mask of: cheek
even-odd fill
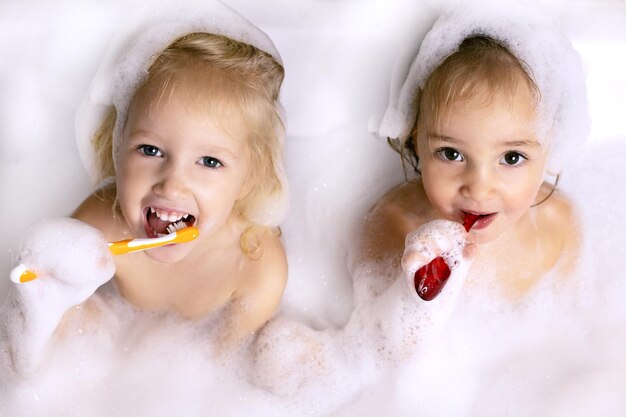
[[[130,213],[130,207],[133,206],[133,198],[136,194],[133,189],[131,184],[124,180],[127,176],[118,176],[116,183],[117,185],[117,197],[119,206],[124,216],[127,220]]]
[[[430,194],[446,194],[451,192],[455,187],[455,177],[459,173],[449,166],[442,166],[442,164],[437,164],[437,161],[425,161],[422,165],[422,180],[425,189]]]
[[[141,157],[133,151],[133,152],[123,156],[120,156],[117,160],[117,169],[116,174],[118,185],[121,184],[132,187],[136,187],[152,178],[158,175],[158,167],[154,162]]]
[[[517,191],[510,192],[507,199],[508,203],[509,212],[522,214],[526,212],[535,202],[540,186],[535,184],[532,182],[528,182],[526,186],[521,188],[518,188]]]
[[[543,166],[536,168],[531,174],[527,180],[527,186],[525,191],[526,199],[531,206],[534,202],[541,188],[541,186],[544,180],[544,174]]]
[[[127,181],[125,180],[131,176],[130,170],[131,166],[126,158],[122,157],[118,157],[115,162],[116,162],[116,180],[118,191],[126,186]]]
[[[133,166],[133,164],[123,163],[128,161],[120,160],[116,174],[116,180],[118,199],[122,206],[146,192],[145,191],[146,184],[144,184],[146,176],[148,173]]]
[[[131,171],[124,168],[126,167],[120,167],[122,168],[117,170],[116,181],[118,192],[120,196],[128,194],[128,190],[133,188],[134,184],[133,178],[135,178]]]
[[[426,175],[422,181],[427,198],[431,205],[444,215],[452,215],[451,211],[452,203],[456,194],[453,180],[444,178],[440,175]]]

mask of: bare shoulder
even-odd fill
[[[430,208],[420,182],[403,183],[392,188],[371,208],[360,228],[358,260],[367,261],[385,262],[390,260],[394,264],[398,264],[403,251],[406,235],[424,223],[428,221]]]
[[[256,252],[246,255],[244,264],[238,269],[241,276],[239,285],[231,297],[231,301],[224,310],[224,318],[219,329],[217,343],[218,351],[223,352],[251,336],[269,320],[278,308],[284,291],[287,279],[287,259],[278,233],[274,233],[270,228],[254,227],[245,230],[242,241],[242,247],[249,249],[249,244],[256,248]]]
[[[554,244],[557,249],[555,262],[559,262],[560,266],[568,271],[573,268],[578,257],[581,242],[580,223],[578,216],[572,202],[568,199],[566,195],[560,192],[555,192],[550,198],[540,205],[540,222],[547,235],[554,239]]]
[[[288,270],[287,257],[278,233],[268,228],[254,228],[246,233],[250,234],[246,238],[257,249],[247,257],[246,264],[242,271],[244,276],[239,287],[233,297],[239,306],[239,324],[242,330],[250,332],[256,330],[268,320],[278,308],[287,282]]]
[[[247,232],[246,244],[254,247],[254,251],[247,256],[247,264],[245,270],[252,279],[246,279],[243,286],[243,293],[249,292],[255,293],[260,289],[264,288],[272,292],[278,292],[282,293],[286,284],[288,270],[286,254],[280,238],[280,232],[276,230],[265,228],[254,228]]]
[[[567,237],[577,233],[579,221],[571,201],[562,192],[555,192],[552,196],[539,206],[542,226],[546,229],[566,239]]]
[[[104,234],[106,239],[113,240],[119,237],[119,233],[121,226],[121,215],[115,213],[115,202],[114,198],[115,192],[114,185],[113,185],[92,194],[83,201],[75,210],[72,214],[72,217],[85,222],[98,229]]]
[[[94,295],[80,304],[73,307],[66,311],[62,318],[60,323],[55,332],[55,337],[66,339],[78,329],[84,332],[97,331],[97,324],[100,320],[103,313],[100,302]]]

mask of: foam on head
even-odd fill
[[[390,102],[379,128],[379,135],[404,142],[415,122],[417,111],[416,95],[424,86],[431,73],[450,55],[456,51],[463,40],[474,35],[485,35],[500,42],[524,65],[537,86],[541,96],[538,105],[538,139],[546,141],[551,153],[548,169],[553,172],[559,172],[571,153],[586,140],[590,123],[588,114],[584,75],[580,58],[569,41],[554,22],[531,2],[490,1],[486,2],[454,2],[443,9],[436,21],[421,43],[419,52],[412,63],[405,80],[399,91],[391,91]]]
[[[117,115],[113,135],[113,159],[120,143],[130,103],[138,88],[146,81],[149,69],[156,57],[174,41],[186,34],[197,32],[216,34],[250,45],[270,55],[277,63],[282,65],[282,60],[273,43],[265,33],[227,6],[217,1],[205,1],[188,0],[175,5],[157,1],[149,11],[144,7],[137,7],[137,11],[129,10],[128,21],[118,27],[129,28],[121,31],[113,42],[94,79],[86,96],[77,113],[76,122],[77,143],[82,161],[89,173],[93,183],[98,183],[101,175],[91,140],[113,105]],[[287,187],[281,152],[275,152],[273,166],[281,184],[281,192],[275,193],[248,216],[254,222],[270,226],[277,225],[284,217],[286,210],[286,199]],[[283,125],[286,125],[283,109],[276,99],[274,105]],[[282,146],[284,134],[282,126],[276,133]]]

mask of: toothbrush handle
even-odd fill
[[[444,259],[441,256],[434,259],[428,264],[420,268],[414,275],[414,287],[419,297],[425,301],[429,301],[435,298],[442,290],[451,274],[450,270]],[[463,226],[468,233],[473,225],[480,217],[479,215],[468,213],[464,216]]]
[[[159,238],[135,239],[128,239],[115,242],[109,243],[109,250],[115,255],[121,255],[153,248],[169,244],[175,244],[188,242],[196,238],[199,233],[197,228],[190,226]]]
[[[426,301],[429,301],[435,298],[441,291],[450,276],[451,272],[443,257],[437,257],[428,264],[420,268],[414,275],[414,283],[415,289],[419,297]]]
[[[113,255],[120,255],[149,249],[169,244],[175,244],[188,242],[195,239],[200,234],[196,227],[190,226],[160,238],[140,239],[128,239],[109,243],[109,249]],[[11,271],[10,278],[14,283],[24,283],[34,280],[38,277],[36,273],[27,269],[24,265],[20,264]]]

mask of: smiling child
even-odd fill
[[[77,208],[72,219],[51,220],[35,226],[27,236],[18,261],[27,268],[36,272],[39,278],[13,287],[2,309],[4,320],[0,332],[8,347],[1,361],[15,374],[37,369],[50,336],[73,316],[93,312],[85,301],[102,285],[114,277],[112,289],[136,308],[149,311],[168,311],[187,319],[219,316],[216,326],[218,352],[246,340],[273,315],[280,302],[287,280],[287,263],[277,226],[285,212],[286,186],[282,165],[282,145],[284,126],[278,97],[284,74],[280,56],[265,33],[223,4],[209,2],[195,9],[157,11],[147,16],[129,45],[98,75],[78,116],[78,136],[81,153],[98,184],[96,191]],[[105,242],[139,238],[155,238],[191,225],[200,231],[196,240],[176,245],[168,245],[113,258]]]
[[[443,256],[453,271],[463,257],[473,261],[467,276],[466,292],[473,288],[491,288],[507,299],[521,299],[553,268],[571,269],[575,262],[579,242],[576,217],[568,199],[558,191],[548,171],[557,175],[571,145],[584,140],[588,127],[584,84],[578,83],[582,65],[571,45],[547,18],[524,21],[524,14],[513,13],[505,7],[524,7],[507,2],[507,6],[491,6],[492,15],[486,16],[466,5],[443,13],[422,43],[397,100],[387,111],[379,131],[414,169],[415,178],[391,189],[371,210],[363,227],[363,243],[356,258],[362,262],[374,261],[381,269],[401,267],[412,292],[427,291],[415,276],[417,271],[438,256]],[[389,279],[382,283],[369,283],[376,293],[389,284]],[[477,219],[468,232],[461,225],[469,217]]]

